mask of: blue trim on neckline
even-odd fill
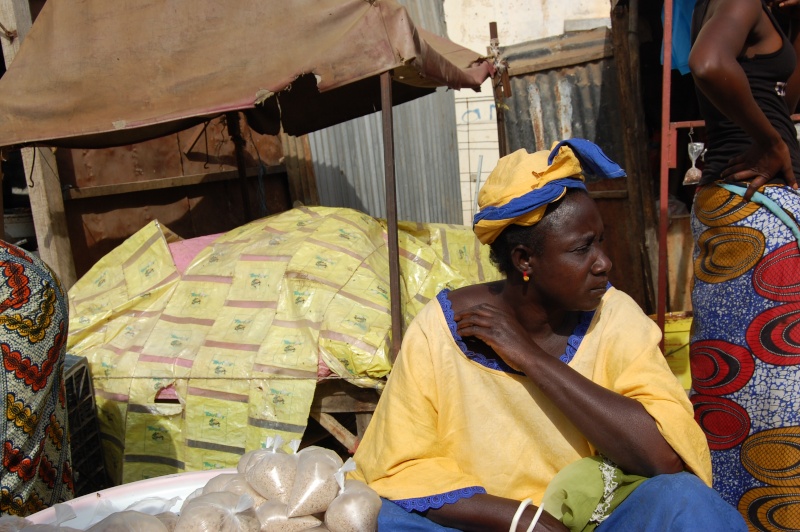
[[[517,375],[524,375],[524,373],[515,370],[506,364],[501,358],[488,358],[483,354],[474,352],[467,348],[466,344],[457,331],[457,325],[454,319],[454,312],[448,296],[450,289],[444,289],[437,294],[436,298],[439,303],[451,334],[455,342],[467,358],[487,368]],[[578,323],[569,338],[565,352],[558,358],[563,362],[568,364],[574,357],[581,343],[587,332],[596,311],[581,312]],[[608,288],[612,287],[609,282]]]
[[[408,512],[416,511],[423,512],[432,509],[439,509],[445,504],[449,504],[457,502],[463,498],[469,498],[476,494],[487,494],[486,490],[482,487],[478,486],[473,486],[425,497],[394,500],[390,501],[399,506]]]

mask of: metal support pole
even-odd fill
[[[247,191],[247,184],[246,165],[244,155],[244,150],[246,142],[241,133],[239,117],[238,112],[230,112],[225,114],[228,131],[234,144],[238,175],[245,219],[245,223],[250,222],[253,218],[249,198]]]
[[[663,60],[661,139],[660,181],[658,275],[657,284],[658,288],[657,301],[657,324],[664,332],[667,294],[667,247],[669,176],[669,155],[672,150],[672,142],[670,132],[670,110],[672,47],[672,23],[673,9],[672,0],[665,0],[664,5]],[[664,351],[664,340],[662,334],[661,347]]]
[[[394,158],[391,72],[385,72],[380,75],[384,155],[385,189],[385,200],[387,220],[389,263],[391,330],[391,359],[393,363],[399,351],[402,339],[402,316],[399,253],[397,201]]]

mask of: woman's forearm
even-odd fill
[[[570,420],[594,447],[628,473],[650,477],[660,474],[681,472],[684,463],[660,433],[655,421],[638,401],[618,394],[599,385],[584,377],[557,359],[546,356],[532,358],[524,371],[536,385]]]
[[[440,509],[430,509],[425,513],[427,518],[441,525],[468,531],[484,532],[489,531],[508,531],[514,516],[520,505],[520,501],[484,494],[476,494],[471,497],[461,499],[455,503],[443,505]],[[545,511],[541,515],[535,528],[536,531],[567,531],[566,527]],[[537,510],[536,506],[530,505],[525,510],[517,526],[517,530],[526,531]]]

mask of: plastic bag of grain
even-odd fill
[[[87,529],[87,532],[168,532],[166,526],[155,516],[133,510],[127,510],[113,513]]]
[[[253,500],[247,495],[239,495],[228,492],[215,492],[197,496],[182,507],[180,516],[173,532],[260,532],[261,526],[253,506]]]
[[[156,514],[155,517],[166,527],[169,532],[173,532],[177,524],[179,517],[176,513],[168,511]]]
[[[26,526],[34,524],[32,522],[22,517],[11,515],[2,515],[0,518],[0,532],[17,532]]]
[[[321,525],[322,521],[316,517],[309,515],[294,518],[288,517],[286,504],[276,501],[266,501],[257,508],[256,512],[261,523],[261,532],[289,532],[304,531],[309,529],[313,529]]]
[[[245,475],[238,473],[228,473],[226,474],[221,474],[209,480],[203,488],[203,494],[225,491],[234,493],[239,495],[248,494],[253,500],[256,508],[266,500],[247,482]]]
[[[272,447],[265,452],[253,455],[246,466],[245,477],[249,485],[264,498],[268,500],[277,500],[286,504],[289,498],[296,475],[297,461],[296,450],[300,443],[297,439],[289,443],[295,453],[287,454],[281,448],[283,441],[281,437],[277,436],[274,441]]]
[[[343,465],[342,460],[337,453],[332,450],[316,446],[312,446],[297,452],[297,467],[295,479],[287,505],[288,517],[294,517],[324,512],[337,495],[340,488],[334,475]]]
[[[355,469],[355,463],[351,457],[335,475],[338,484],[341,488],[339,495],[331,502],[324,516],[324,523],[330,532],[375,532],[377,528],[378,515],[382,505],[380,496],[363,482],[355,480],[345,480],[346,473]]]

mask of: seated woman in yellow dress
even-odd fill
[[[355,456],[357,468],[352,477],[365,481],[385,499],[379,520],[379,530],[603,530],[747,530],[740,515],[708,486],[711,477],[708,447],[682,387],[671,372],[659,348],[660,331],[630,297],[609,285],[610,261],[603,250],[604,227],[598,209],[584,188],[583,173],[616,178],[625,173],[593,144],[580,138],[561,142],[553,150],[528,154],[523,149],[501,159],[481,190],[474,228],[479,240],[491,246],[492,257],[507,279],[442,292],[418,314],[406,333],[402,347],[373,418]]]

